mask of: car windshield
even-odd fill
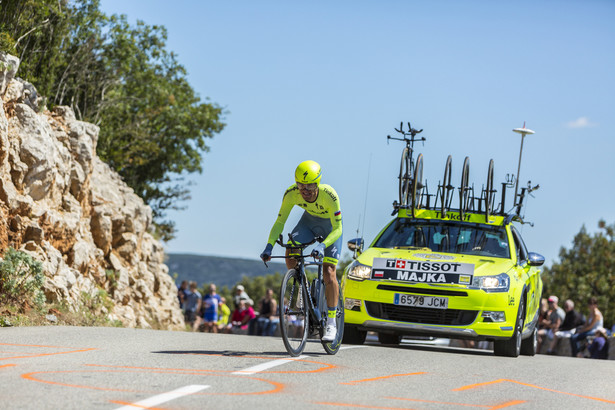
[[[421,248],[426,247],[435,252],[453,253],[505,258],[510,258],[510,254],[506,232],[503,227],[494,227],[485,225],[456,222],[432,221],[413,221],[407,218],[400,218],[392,222],[377,240],[374,246],[382,248],[411,248],[416,247]]]

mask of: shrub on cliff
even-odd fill
[[[42,290],[45,278],[42,269],[42,264],[38,261],[32,258],[29,254],[10,248],[6,251],[4,258],[0,263],[0,304],[7,304],[27,307],[32,303],[37,307],[42,307],[45,302],[45,296]]]

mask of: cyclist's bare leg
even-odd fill
[[[339,291],[339,287],[336,275],[336,265],[329,263],[324,262],[323,265],[323,277],[325,284],[325,292],[327,303],[329,309],[333,309],[337,308],[338,303]]]

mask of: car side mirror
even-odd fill
[[[541,266],[544,264],[545,260],[544,256],[540,254],[533,252],[529,252],[528,255],[528,262],[530,266]]]
[[[356,252],[360,254],[362,251],[364,242],[362,238],[355,238],[348,241],[347,245],[350,251]]]

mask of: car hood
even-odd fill
[[[513,268],[514,264],[511,259],[482,256],[433,252],[428,248],[395,249],[385,248],[369,248],[357,258],[358,262],[364,265],[373,266],[373,262],[374,258],[400,259],[405,260],[430,261],[454,262],[474,264],[474,275],[492,275],[507,272]]]

